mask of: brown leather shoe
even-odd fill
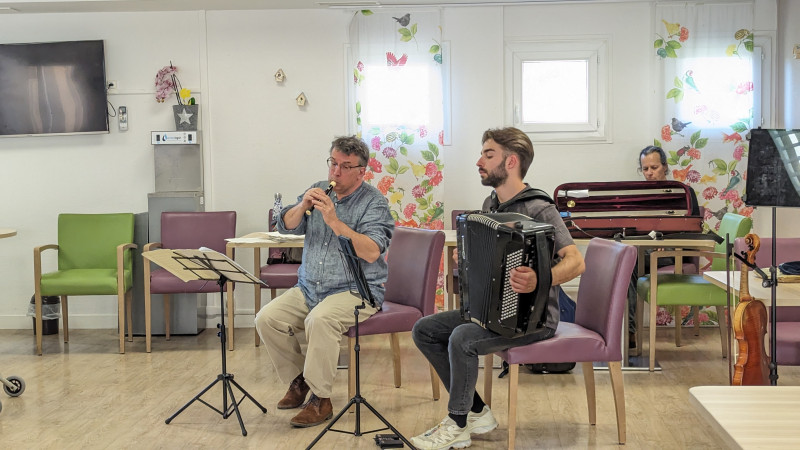
[[[302,406],[310,389],[304,380],[303,374],[301,373],[291,382],[290,386],[285,395],[277,404],[277,409],[293,409]]]
[[[304,407],[290,422],[294,427],[310,427],[318,425],[326,421],[332,417],[332,405],[329,398],[320,398],[312,393],[311,397]]]

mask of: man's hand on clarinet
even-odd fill
[[[334,203],[326,192],[319,188],[314,188],[308,190],[304,196],[303,201],[309,200],[309,209],[312,205],[315,210],[319,211],[323,216],[324,221],[329,225],[335,220],[339,220],[336,212]]]

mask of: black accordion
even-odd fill
[[[551,224],[535,222],[525,215],[517,213],[465,213],[457,217],[458,274],[461,297],[461,314],[464,319],[478,324],[484,328],[506,337],[519,337],[544,326],[551,284],[551,264],[554,248],[554,228]],[[530,267],[537,273],[538,281],[537,287],[533,293],[519,294],[512,290],[509,279],[511,270],[522,265]]]

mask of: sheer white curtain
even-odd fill
[[[351,113],[353,130],[372,148],[366,179],[386,196],[397,225],[443,230],[443,166],[442,162],[443,128],[442,59],[440,14],[438,10],[383,10],[377,11],[364,10],[355,14],[350,25],[350,35],[352,70]],[[437,292],[437,305],[442,303],[441,280]]]
[[[746,207],[741,199],[745,185],[748,143],[745,137],[753,122],[754,99],[753,44],[753,3],[717,4],[681,4],[656,5],[654,51],[658,69],[656,94],[660,99],[661,109],[657,116],[659,133],[654,143],[667,151],[672,177],[695,188],[700,205],[706,207],[705,218],[708,227],[716,230],[725,211],[750,216],[753,208]]]
[[[661,107],[656,115],[658,135],[653,144],[662,147],[667,153],[671,177],[690,185],[696,192],[699,204],[705,207],[705,226],[714,230],[718,229],[721,218],[727,211],[750,216],[753,210],[743,203],[749,145],[745,137],[753,124],[755,97],[753,52],[753,3],[713,4],[691,4],[682,2],[658,4],[655,9],[654,57],[657,61],[656,93]],[[692,323],[688,306],[681,311],[659,311],[658,326],[673,323],[675,313],[686,324]],[[717,319],[714,310],[701,310],[701,323],[716,323]]]

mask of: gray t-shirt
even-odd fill
[[[554,237],[554,258],[551,265],[555,265],[561,260],[557,253],[564,247],[575,244],[559,212],[551,201],[540,197],[546,194],[541,191],[535,190],[526,184],[526,188],[508,201],[500,203],[494,191],[483,203],[482,212],[516,212],[527,216],[536,222],[552,224],[555,230]],[[556,330],[560,315],[560,309],[558,304],[559,286],[553,285],[550,290],[545,327]]]

